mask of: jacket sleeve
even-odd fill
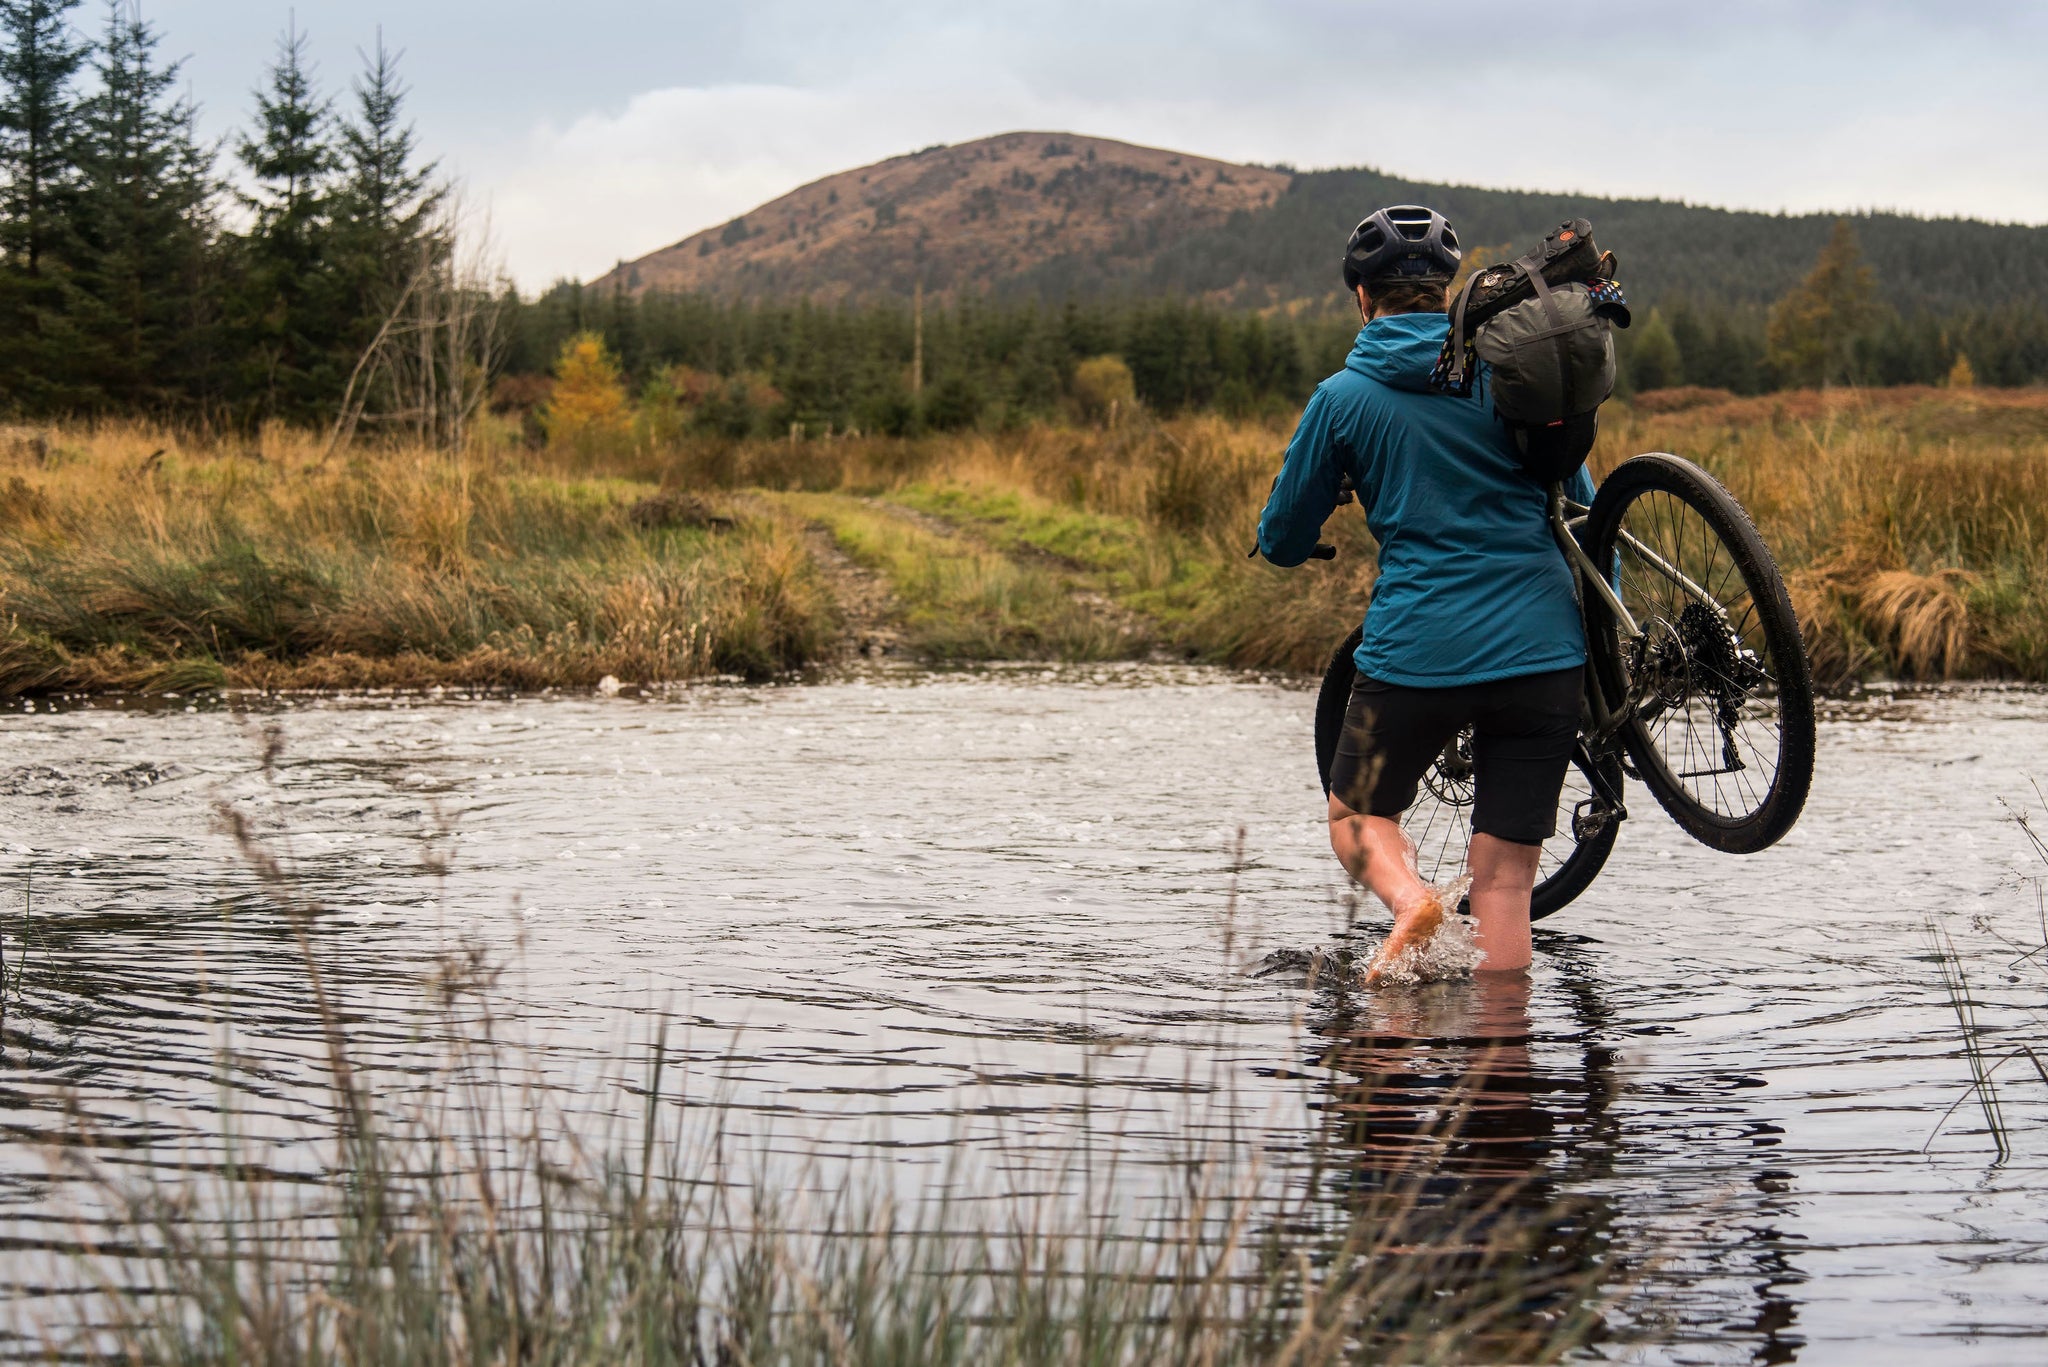
[[[1332,439],[1333,405],[1322,388],[1318,388],[1305,408],[1260,519],[1257,548],[1268,561],[1285,568],[1303,564],[1316,543],[1322,527],[1336,507],[1342,470]]]

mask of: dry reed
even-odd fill
[[[806,663],[828,640],[832,609],[800,542],[767,518],[677,520],[637,513],[651,488],[611,478],[566,478],[499,459],[411,450],[361,451],[326,460],[309,440],[274,432],[251,444],[188,445],[173,435],[131,426],[61,432],[41,455],[17,458],[0,491],[0,693],[109,688],[276,687],[455,684],[528,688],[592,683],[607,675],[644,683],[721,672],[760,677]]]
[[[806,549],[806,524],[818,524],[889,583],[916,650],[930,658],[1101,657],[1164,650],[1246,666],[1313,671],[1365,608],[1374,548],[1356,511],[1341,509],[1324,530],[1340,560],[1287,573],[1244,557],[1286,431],[1206,417],[1160,422],[1141,414],[1111,430],[1052,427],[895,440],[689,441],[450,458],[423,452],[359,452],[322,463],[315,444],[285,431],[200,446],[134,426],[58,432],[0,445],[0,693],[69,688],[490,683],[527,687],[726,671],[759,676],[817,657],[831,637],[832,605]],[[1595,472],[1641,450],[1668,449],[1706,465],[1752,513],[1784,572],[1824,686],[1866,678],[2048,677],[2048,395],[1905,390],[1782,394],[1747,401],[1705,390],[1659,395],[1608,410]],[[725,489],[762,490],[768,497],[713,509]]]
[[[1642,450],[1668,450],[1697,460],[1724,482],[1756,521],[1784,571],[1821,681],[1838,685],[1875,671],[1899,678],[2016,677],[2048,680],[2048,395],[2032,391],[1904,390],[1801,392],[1744,400],[1709,390],[1645,396],[1635,409],[1617,408],[1605,423],[1597,469]]]

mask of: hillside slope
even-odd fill
[[[1268,209],[1290,186],[1289,173],[1075,135],[1016,132],[961,145],[936,147],[818,180],[733,220],[620,267],[596,283],[602,289],[691,291],[730,299],[799,294],[823,300],[908,294],[918,279],[938,293],[1011,283],[1024,273],[1066,261],[1122,261],[1137,269],[1156,258],[1160,246],[1194,232],[1222,227],[1235,213]]]
[[[601,289],[689,291],[732,300],[803,296],[827,302],[905,298],[918,280],[938,295],[979,292],[1056,302],[1075,296],[1179,294],[1255,307],[1340,306],[1336,266],[1347,229],[1375,205],[1425,201],[1449,214],[1466,244],[1499,253],[1525,249],[1565,217],[1584,215],[1622,260],[1624,280],[1636,298],[1652,302],[1681,295],[1758,308],[1779,296],[1809,269],[1837,215],[1729,211],[1669,201],[1491,189],[1403,180],[1365,169],[1294,173],[1068,134],[1025,132],[909,154],[814,182],[724,225],[619,267],[595,284]],[[2048,307],[2048,228],[1867,213],[1850,215],[1889,302],[1902,311]]]

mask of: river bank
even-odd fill
[[[310,436],[205,442],[131,426],[66,429],[0,444],[0,694],[103,690],[464,685],[527,688],[682,679],[720,673],[760,678],[864,649],[929,661],[1187,658],[1290,671],[1316,670],[1369,598],[1373,547],[1356,509],[1342,509],[1327,527],[1340,559],[1288,573],[1244,557],[1286,431],[1206,417],[1157,423],[1141,415],[1114,430],[1053,427],[927,438],[708,442],[592,453],[489,445],[460,455],[361,448],[330,455]],[[1705,464],[1750,509],[1783,567],[1824,684],[1870,679],[2048,678],[2048,396],[2027,391],[1901,390],[1781,394],[1746,400],[1710,391],[1663,391],[1606,410],[1596,473],[1639,450],[1667,449]]]

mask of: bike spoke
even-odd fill
[[[1782,746],[1782,732],[1775,703],[1782,669],[1762,631],[1757,604],[1740,562],[1705,518],[1676,494],[1648,489],[1624,511],[1620,527],[1641,546],[1617,539],[1621,599],[1647,637],[1635,689],[1648,740],[1671,779],[1706,809],[1735,820],[1761,807],[1775,782]]]

